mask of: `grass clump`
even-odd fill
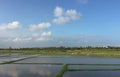
[[[67,70],[68,65],[66,64],[64,64],[61,70],[55,77],[62,77],[63,75]]]

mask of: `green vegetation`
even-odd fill
[[[21,48],[19,49],[0,49],[0,52],[1,54],[6,53],[17,53],[30,54],[35,54],[48,55],[65,55],[66,53],[65,54],[66,51],[64,49],[60,48]]]
[[[7,52],[8,56],[10,56],[14,53],[19,53],[31,55],[36,54],[39,56],[41,55],[61,55],[59,56],[63,55],[76,56],[90,56],[95,57],[93,56],[98,57],[115,57],[120,58],[120,47],[111,47],[107,46],[109,47],[71,47],[73,48],[67,47],[68,48],[64,47],[59,47],[55,48],[57,47],[43,48],[25,48],[15,49],[11,48],[7,49],[0,49],[0,54],[6,54]],[[55,77],[61,77],[63,76],[65,72],[70,71],[120,71],[120,68],[104,69],[69,69],[68,66],[71,65],[82,65],[97,66],[120,66],[120,64],[76,64],[72,63],[70,64],[54,63],[38,63],[40,62],[36,63],[17,63],[15,62],[30,58],[37,57],[35,56],[31,56],[33,57],[28,57],[16,60],[8,61],[1,63],[0,64],[37,64],[52,65],[63,65],[62,70],[61,68],[60,72],[57,73]],[[58,58],[55,56],[54,56],[54,58]]]
[[[15,60],[7,61],[0,63],[1,64],[9,64],[19,61],[27,59],[36,57],[37,56],[32,56],[32,57],[20,58],[22,59]]]
[[[33,54],[48,55],[64,55],[79,56],[90,56],[105,57],[120,57],[120,47],[113,47],[107,46],[109,47],[71,47],[73,48],[67,47],[59,47],[55,48],[57,47],[43,48],[26,48],[12,49],[13,48],[9,49],[0,49],[0,53],[2,54],[3,53],[18,53],[29,54]]]
[[[62,65],[62,63],[11,63],[14,64],[38,64],[49,65]]]
[[[57,77],[62,77],[63,75],[67,70],[68,65],[66,64],[64,64],[61,70],[56,76]]]

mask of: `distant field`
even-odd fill
[[[1,55],[3,53],[20,53],[29,54],[33,54],[48,55],[66,55],[81,56],[91,56],[106,57],[120,57],[120,49],[118,49],[112,48],[114,49],[106,48],[101,48],[97,49],[93,48],[81,48],[83,49],[77,48],[79,49],[75,48],[68,49],[66,48],[44,48],[42,49],[1,49],[0,51]]]

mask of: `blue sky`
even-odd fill
[[[13,47],[41,47],[62,46],[109,46],[107,45],[116,46],[120,46],[120,34],[120,29],[119,31],[120,25],[120,21],[119,23],[120,17],[120,9],[119,11],[120,5],[119,6],[120,0],[0,0],[0,46],[1,48],[10,46]]]

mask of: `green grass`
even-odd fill
[[[18,53],[29,54],[33,54],[48,55],[64,55],[79,56],[86,56],[101,57],[113,57],[120,58],[120,49],[106,49],[108,48],[104,49],[62,49],[57,48],[53,49],[20,49],[14,50],[16,49],[8,50],[0,50],[0,54],[9,53],[13,54],[11,53]]]
[[[63,75],[67,70],[68,65],[66,64],[64,64],[61,70],[55,77],[62,77]]]
[[[1,64],[9,64],[19,61],[31,58],[34,58],[36,56],[31,56],[33,57],[28,57],[16,60],[7,61],[0,63]]]
[[[120,58],[120,50],[110,49],[83,49],[81,50],[68,50],[67,52],[72,54],[76,56],[88,56],[101,57],[115,57]]]
[[[17,53],[30,54],[34,54],[47,55],[66,55],[66,52],[64,52],[58,49],[51,50],[47,49],[41,49],[43,50],[39,49],[40,50],[36,49],[28,49],[24,50],[20,49],[16,50],[12,49],[14,50],[0,50],[1,55],[2,54],[9,53],[13,54],[11,53]]]
[[[14,64],[38,64],[49,65],[62,65],[62,63],[11,63]]]

